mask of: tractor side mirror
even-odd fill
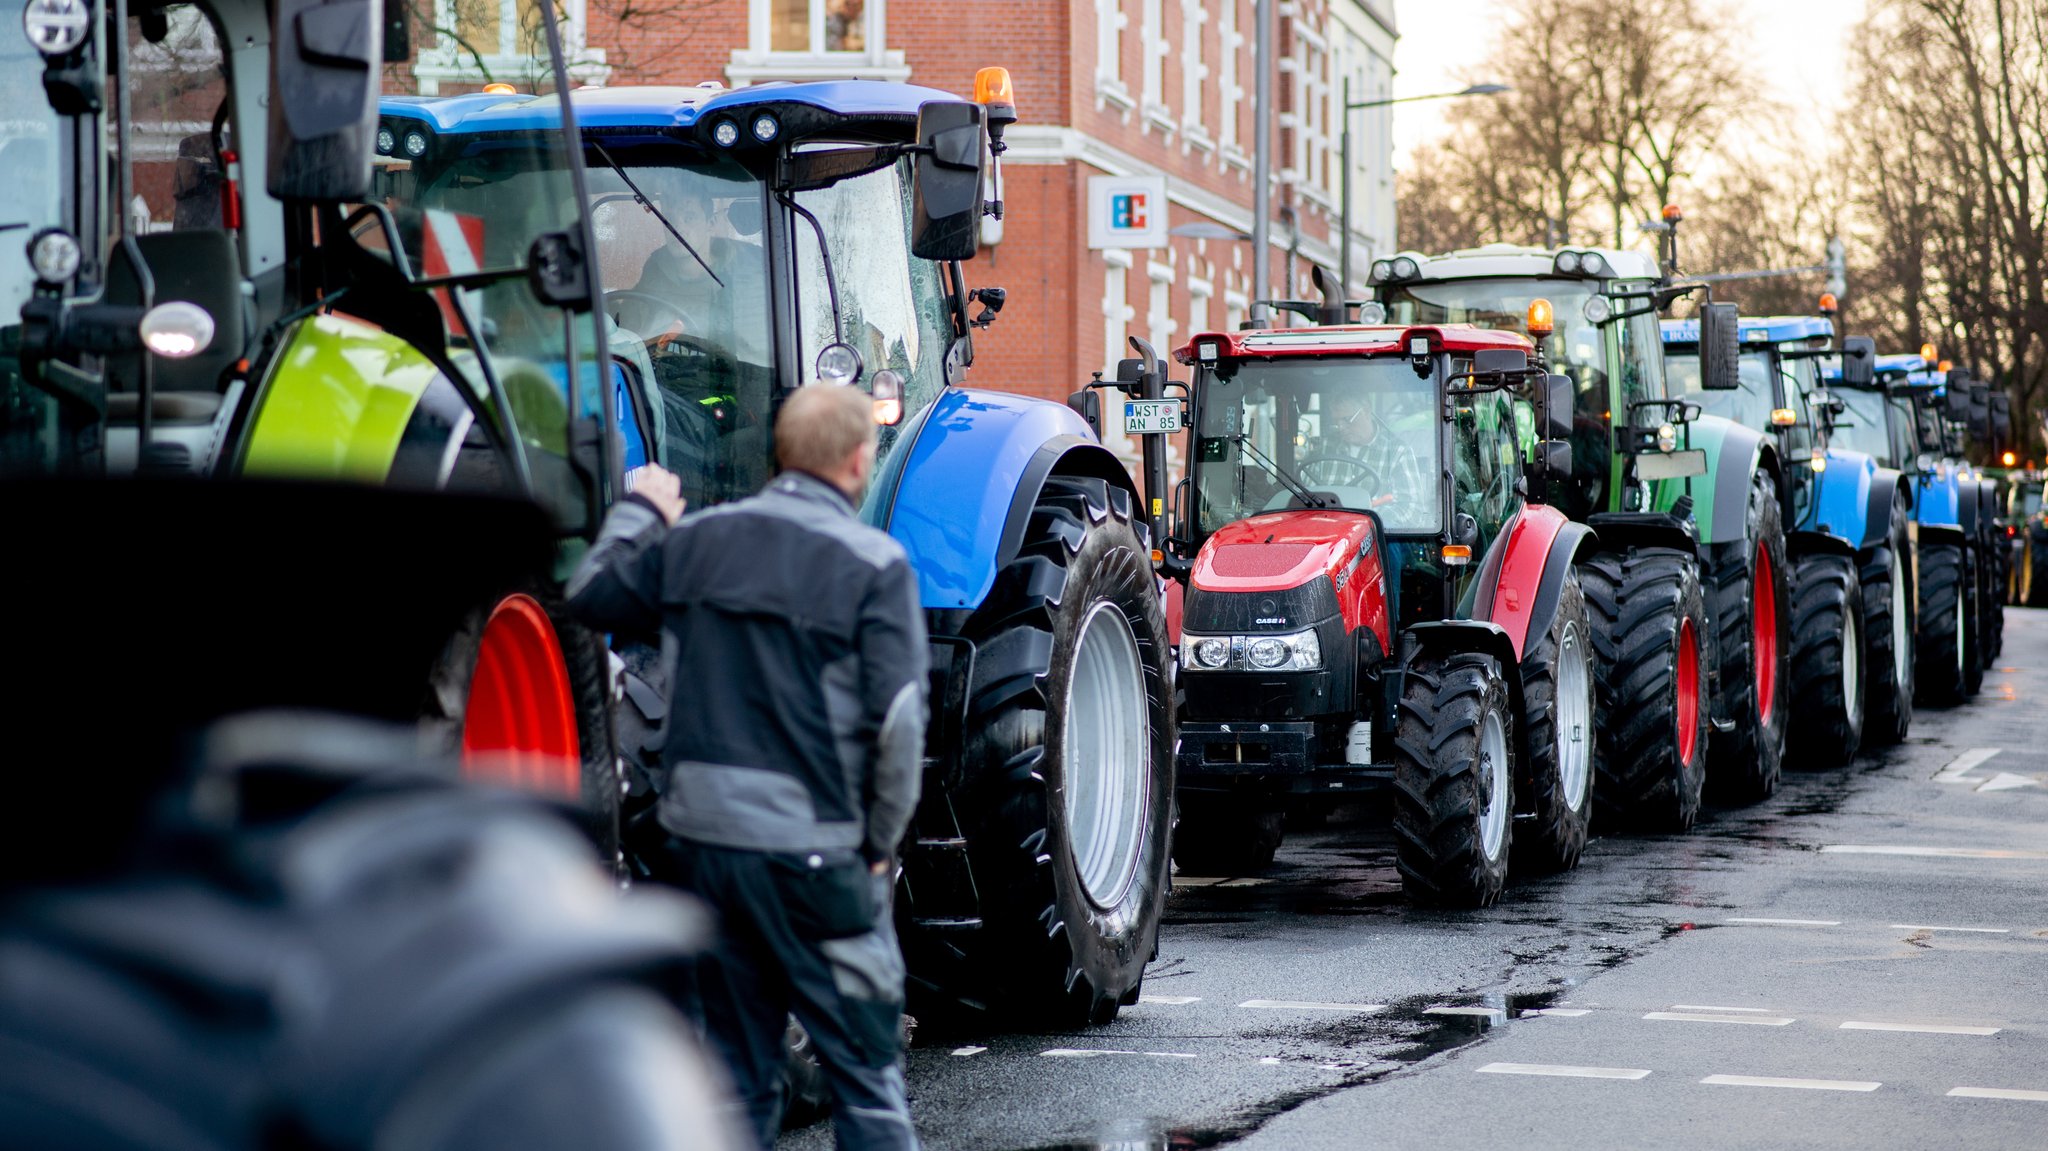
[[[1862,336],[1846,336],[1842,342],[1841,365],[1841,380],[1846,387],[1875,387],[1875,342],[1873,338]]]
[[[410,0],[383,0],[383,44],[381,58],[384,63],[404,63],[411,59],[412,51],[408,14],[411,8]]]
[[[1738,390],[1740,386],[1739,309],[1734,303],[1710,303],[1702,304],[1699,320],[1700,335],[1699,352],[1702,388],[1706,390]]]
[[[2002,391],[1991,393],[1989,404],[1992,438],[2002,445],[2010,443],[2011,433],[2011,421],[2010,398],[2008,394]]]
[[[1991,423],[1990,401],[1991,391],[1989,384],[1982,381],[1973,381],[1970,390],[1970,411],[1968,422],[1971,436],[1978,441],[1986,440],[1990,437]]]
[[[268,192],[281,199],[329,203],[368,200],[381,80],[383,7],[366,0],[278,0],[269,121],[270,158],[267,175]]]
[[[1103,436],[1102,413],[1102,405],[1099,388],[1087,386],[1069,396],[1067,402],[1069,407],[1079,415],[1090,426],[1099,442]]]
[[[984,109],[981,105],[954,101],[935,101],[921,105],[918,121],[918,141],[913,181],[912,253],[919,258],[938,261],[969,260],[976,254],[982,208],[983,122]]]
[[[1969,377],[1966,369],[1956,368],[1950,370],[1946,376],[1944,399],[1946,417],[1958,421],[1966,421],[1969,417],[1971,402]]]
[[[1498,375],[1519,374],[1527,371],[1529,364],[1527,351],[1515,348],[1491,348],[1479,350],[1474,354],[1473,371],[1475,375]]]
[[[1567,440],[1572,433],[1575,398],[1573,383],[1569,376],[1554,373],[1546,376],[1543,381],[1544,397],[1540,438],[1547,440]]]
[[[1548,483],[1553,479],[1561,481],[1569,480],[1572,469],[1573,456],[1571,442],[1561,439],[1545,439],[1535,442],[1533,458],[1525,465],[1525,479],[1526,497],[1532,503],[1546,503]]]

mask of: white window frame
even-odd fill
[[[1169,133],[1178,126],[1164,100],[1164,63],[1168,48],[1164,28],[1164,0],[1139,0],[1141,7],[1140,36],[1143,61],[1140,100],[1147,126],[1158,126]]]
[[[732,52],[726,71],[728,82],[735,87],[776,80],[868,79],[901,82],[912,74],[902,50],[891,51],[886,46],[887,0],[866,0],[862,15],[865,47],[857,51],[825,51],[816,47],[823,42],[824,0],[809,0],[812,51],[778,51],[771,48],[771,0],[749,0],[749,47]]]
[[[1209,18],[1202,0],[1182,0],[1182,49],[1180,59],[1183,92],[1181,125],[1184,146],[1209,151],[1215,146],[1204,124],[1205,87],[1210,71],[1203,57],[1204,26]],[[1228,0],[1226,8],[1234,4],[1234,0]]]
[[[1122,10],[1122,0],[1096,0],[1096,87],[1099,105],[1108,104],[1127,112],[1136,105],[1121,77],[1121,33],[1129,21]]]
[[[1188,281],[1189,297],[1188,327],[1187,332],[1190,338],[1197,334],[1210,329],[1209,310],[1215,291],[1213,282],[1191,276]]]
[[[1147,268],[1149,287],[1147,319],[1148,338],[1161,357],[1170,354],[1177,327],[1172,316],[1172,290],[1176,273],[1171,265],[1149,260]]]
[[[413,70],[419,95],[438,96],[441,83],[509,82],[528,88],[547,78],[550,68],[544,48],[532,53],[519,51],[518,0],[499,0],[499,40],[495,51],[466,51],[452,35],[435,34],[435,43],[420,47]],[[604,50],[587,47],[587,0],[562,0],[561,9],[567,18],[560,27],[564,60],[570,79],[585,84],[604,84],[611,75]],[[457,22],[455,0],[434,0],[432,18],[436,29],[455,29]],[[541,0],[544,11],[553,0]]]
[[[1240,145],[1239,125],[1242,105],[1246,93],[1239,81],[1239,64],[1245,40],[1238,23],[1240,0],[1224,0],[1219,31],[1218,89],[1220,101],[1220,117],[1217,135],[1219,154],[1225,162],[1248,170],[1251,161]]]

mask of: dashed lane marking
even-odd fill
[[[1873,1092],[1883,1084],[1875,1082],[1714,1074],[1700,1080],[1701,1084],[1816,1090],[1827,1090],[1857,1092]]]
[[[1982,781],[1965,773],[2001,753],[2002,748],[1973,748],[1964,752],[1942,768],[1933,778],[1937,782],[1973,783]]]
[[[1939,931],[1992,934],[2009,934],[2011,929],[1961,926],[1943,926],[1891,924],[1890,928],[1895,930],[1924,931],[1934,932]]]
[[[964,1046],[951,1050],[950,1055],[957,1057],[970,1057],[984,1053],[989,1049],[984,1046]]]
[[[1987,849],[1935,846],[1841,844],[1820,846],[1820,853],[1987,859],[2048,859],[2048,852],[2007,849]]]
[[[2001,773],[1974,789],[1980,793],[2015,789],[2019,788],[2040,786],[2040,782],[2035,779],[2010,773]]]
[[[1283,1010],[1331,1011],[1355,1013],[1369,1013],[1384,1010],[1386,1004],[1322,1002],[1261,999],[1253,999],[1238,1004],[1240,1008]]]
[[[1796,1021],[1793,1017],[1709,1013],[1651,1012],[1641,1017],[1645,1020],[1740,1024],[1772,1026],[1786,1026]]]
[[[1570,1017],[1581,1017],[1591,1013],[1591,1009],[1577,1008],[1541,1008],[1522,1011],[1522,1017],[1543,1016]]]
[[[1190,1004],[1201,1001],[1201,997],[1193,996],[1181,996],[1140,994],[1139,1003],[1177,1006]]]
[[[1631,1080],[1640,1080],[1653,1073],[1646,1069],[1494,1062],[1476,1069],[1476,1073]]]
[[[1862,1021],[1845,1021],[1837,1029],[1978,1036],[1989,1036],[1997,1034],[2001,1029],[1997,1027],[1964,1026]]]
[[[2048,1102],[2048,1091],[1960,1086],[1947,1091],[1946,1096],[1953,1097]]]
[[[1772,1009],[1762,1008],[1675,1004],[1669,1009],[1674,1012],[1699,1013],[1727,1013],[1772,1014]]]
[[[1794,919],[1745,917],[1732,917],[1723,921],[1729,924],[1826,927],[1841,926],[1841,921],[1829,921]]]
[[[1115,1049],[1092,1049],[1054,1048],[1042,1051],[1039,1057],[1062,1058],[1088,1058],[1104,1056],[1131,1056],[1188,1059],[1198,1058],[1197,1054],[1189,1053],[1146,1051]]]

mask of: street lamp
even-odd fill
[[[1509,85],[1494,83],[1474,84],[1460,91],[1352,102],[1350,98],[1350,79],[1346,76],[1343,86],[1343,126],[1340,135],[1340,150],[1341,180],[1339,288],[1340,294],[1350,291],[1351,243],[1351,182],[1352,176],[1350,114],[1357,110],[1406,102],[1439,99],[1498,95],[1512,90]]]

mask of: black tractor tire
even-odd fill
[[[1506,680],[1492,656],[1463,653],[1439,658],[1422,657],[1405,670],[1394,741],[1394,828],[1397,867],[1410,900],[1432,906],[1483,908],[1496,902],[1506,882],[1511,851],[1516,736]],[[1487,844],[1488,816],[1493,816],[1498,841]]]
[[[1979,549],[1965,549],[1965,561],[1968,575],[1965,581],[1966,619],[1970,632],[1967,638],[1966,657],[1963,669],[1965,696],[1975,697],[1981,689],[1984,673],[1989,662],[1989,653],[1987,649],[1984,567],[1986,560]]]
[[[1863,609],[1864,677],[1866,687],[1863,738],[1867,748],[1902,743],[1911,727],[1915,692],[1917,605],[1905,508],[1895,506],[1888,544],[1869,549],[1860,556],[1859,568]]]
[[[1167,632],[1146,530],[1128,490],[1100,479],[1054,476],[1039,495],[1017,557],[999,571],[991,593],[962,630],[977,650],[959,792],[946,796],[963,835],[979,909],[979,926],[947,931],[928,951],[953,957],[948,970],[922,973],[947,997],[1034,1027],[1054,1030],[1110,1021],[1135,996],[1155,947],[1170,881],[1176,742]],[[1097,714],[1131,716],[1140,727],[1137,756],[1105,773],[1103,764],[1079,762],[1081,734],[1068,725],[1082,699],[1073,695],[1084,629],[1097,627],[1111,649],[1124,637],[1135,647],[1130,698]],[[1067,809],[1118,772],[1130,789],[1125,838],[1112,837],[1121,889],[1088,891]]]
[[[1701,806],[1711,728],[1708,696],[1710,639],[1697,560],[1682,551],[1654,547],[1599,551],[1579,568],[1598,658],[1594,726],[1599,733],[1594,764],[1595,817],[1602,826],[1653,832],[1683,832],[1693,825]]]
[[[2034,607],[2048,606],[2048,541],[2030,539],[2022,558],[2022,601],[2025,606]]]
[[[1770,796],[1778,786],[1789,725],[1790,700],[1790,587],[1780,507],[1768,474],[1760,471],[1751,480],[1743,540],[1714,545],[1709,551],[1704,579],[1719,674],[1719,696],[1712,713],[1735,724],[1732,730],[1718,730],[1710,748],[1709,786],[1716,795],[1736,803],[1751,803]],[[1756,626],[1756,615],[1767,607],[1773,617],[1769,633]],[[1760,634],[1768,647],[1759,652]]]
[[[609,651],[603,636],[572,619],[558,595],[531,587],[515,594],[529,595],[545,612],[560,646],[577,724],[580,794],[553,798],[576,801],[580,820],[591,837],[603,865],[624,876],[621,815],[623,792],[622,766],[613,713],[614,695]],[[486,626],[494,609],[506,596],[474,607],[449,639],[430,673],[421,711],[422,747],[455,763],[461,756],[465,718]]]
[[[1856,562],[1847,556],[1826,554],[1805,556],[1798,564],[1793,597],[1792,703],[1800,722],[1793,726],[1787,763],[1806,770],[1838,767],[1850,762],[1861,745],[1866,719],[1867,681],[1863,662],[1866,646],[1862,633],[1866,615]]]
[[[1950,542],[1930,543],[1922,541],[1919,552],[1919,596],[1916,680],[1920,702],[1933,706],[1950,706],[1961,702],[1968,694],[1968,665],[1973,658],[1967,591],[1971,574],[1964,546]]]
[[[1256,874],[1270,867],[1284,836],[1286,813],[1259,797],[1224,793],[1192,793],[1184,791],[1179,796],[1178,820],[1174,831],[1173,857],[1180,874],[1235,877]]]
[[[1593,722],[1597,677],[1593,635],[1580,578],[1576,571],[1567,575],[1549,629],[1528,641],[1520,666],[1523,689],[1522,730],[1527,751],[1517,785],[1524,800],[1516,805],[1529,813],[1514,835],[1514,865],[1517,873],[1554,873],[1574,869],[1588,840],[1592,815],[1596,735]],[[1576,692],[1581,698],[1562,711],[1579,719],[1560,722],[1560,692]]]
[[[1980,628],[1984,639],[1983,648],[1984,654],[1983,667],[1987,672],[2002,653],[2004,624],[2004,609],[2009,553],[2004,536],[1995,532],[1983,551],[1984,562],[1980,595],[1983,619]]]

